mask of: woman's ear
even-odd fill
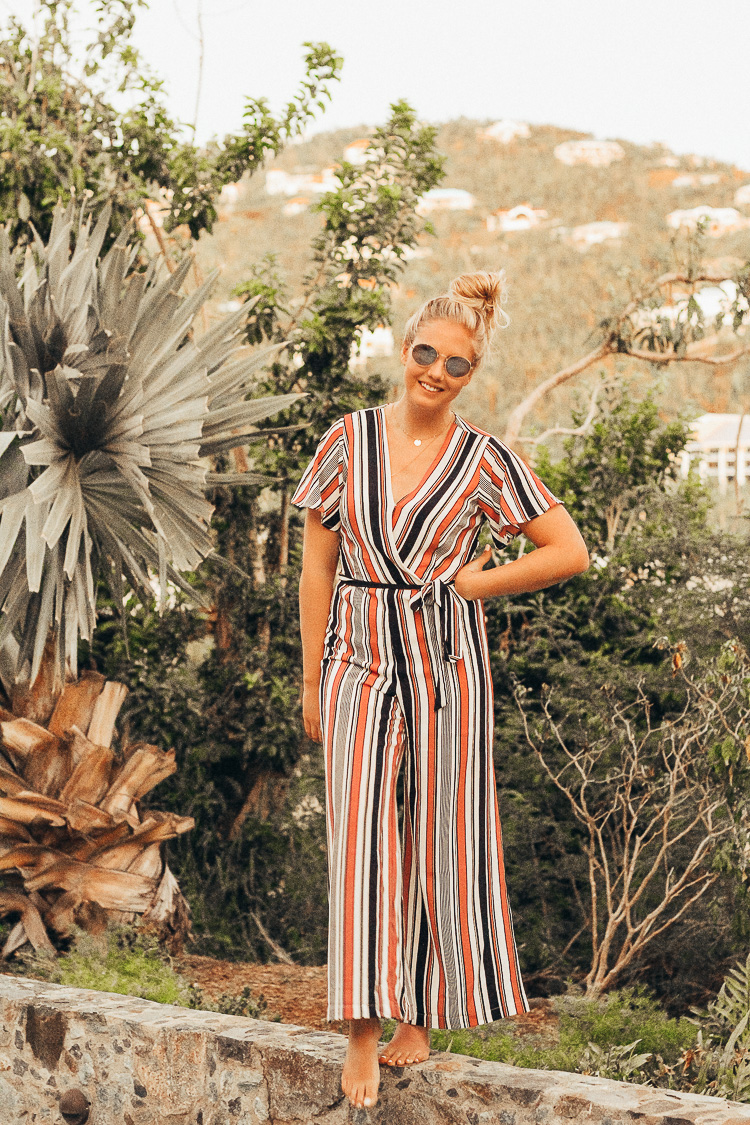
[[[409,348],[405,341],[402,345],[400,353],[400,361],[402,365],[406,364],[408,357]]]

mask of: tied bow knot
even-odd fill
[[[412,609],[422,609],[425,623],[425,633],[435,687],[435,711],[441,709],[447,703],[447,688],[445,672],[445,661],[456,664],[462,657],[460,635],[457,618],[459,597],[452,584],[436,577],[415,590],[408,601]]]

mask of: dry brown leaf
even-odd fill
[[[76,726],[87,735],[95,703],[101,693],[106,681],[103,675],[94,671],[84,671],[76,681],[66,685],[58,700],[48,726],[49,731],[60,738],[64,737]]]
[[[0,891],[0,914],[4,914],[19,912],[26,936],[37,952],[43,950],[54,955],[55,950],[47,934],[39,911],[26,895],[5,891]],[[8,956],[4,947],[1,956]]]
[[[65,823],[64,816],[44,806],[42,802],[50,799],[38,796],[38,800],[29,801],[21,800],[22,794],[12,798],[0,797],[0,816],[24,824],[30,825],[38,821],[42,821],[61,828]]]
[[[149,744],[138,744],[113,780],[107,795],[100,803],[100,807],[114,816],[128,816],[134,803],[177,769],[174,751],[164,752]]]
[[[107,791],[110,783],[114,752],[106,746],[95,744],[86,737],[78,728],[74,727],[72,733],[73,757],[77,764],[59,796],[66,803],[76,798],[95,805]]]
[[[109,747],[112,741],[116,719],[123,702],[128,692],[126,685],[116,682],[108,681],[105,685],[95,704],[88,733],[89,740],[101,746]]]
[[[48,745],[58,746],[59,742],[57,738],[43,727],[25,718],[16,718],[10,721],[0,722],[0,728],[5,750],[16,769],[23,769],[29,755]]]
[[[104,812],[96,806],[78,798],[74,798],[69,804],[66,816],[68,824],[73,831],[81,833],[88,833],[98,830],[113,827],[114,821],[110,814]]]
[[[83,901],[94,902],[104,909],[124,909],[141,913],[148,909],[154,894],[154,882],[129,872],[111,871],[65,857],[25,882],[27,890],[40,890],[52,887],[79,893]]]

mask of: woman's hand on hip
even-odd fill
[[[319,743],[323,742],[322,735],[319,696],[319,685],[306,684],[303,686],[302,705],[304,726],[306,733],[311,740]]]
[[[476,579],[486,565],[491,559],[491,547],[487,545],[481,555],[464,565],[457,573],[454,580],[454,587],[457,593],[466,600],[475,600],[481,596]]]

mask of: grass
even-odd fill
[[[455,1030],[430,1029],[431,1048],[529,1068],[594,1072],[611,1077],[624,1077],[630,1072],[634,1059],[646,1053],[660,1055],[667,1065],[675,1064],[682,1052],[695,1041],[696,1025],[685,1017],[677,1019],[668,1016],[644,986],[638,985],[609,993],[594,1001],[570,989],[566,994],[553,998],[552,1007],[558,1018],[558,1028],[546,1034],[520,1036],[510,1021],[500,1021],[487,1027]],[[386,1020],[381,1039],[388,1041],[395,1031],[395,1020]]]
[[[171,959],[155,937],[134,927],[116,926],[99,935],[77,934],[69,951],[57,957],[41,954],[20,957],[13,963],[12,971],[73,988],[81,988],[132,996],[160,1003],[241,1016],[279,1021],[280,1017],[269,1013],[267,1004],[262,994],[256,998],[247,986],[239,995],[223,994],[216,999],[209,999],[199,987],[191,983],[176,970]]]

